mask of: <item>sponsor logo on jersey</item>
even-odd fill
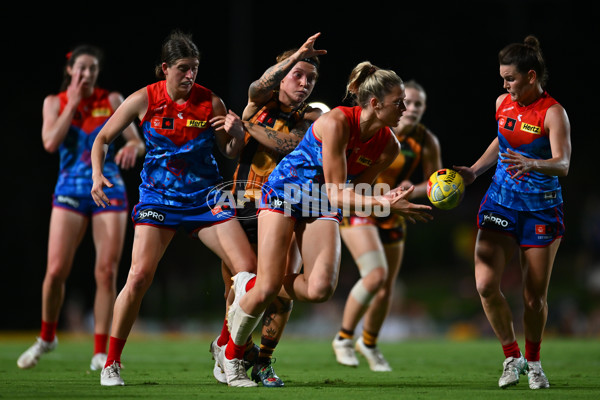
[[[165,214],[162,213],[152,209],[146,209],[139,212],[137,217],[136,220],[149,219],[154,220],[160,222],[164,222],[165,218],[166,218]]]
[[[361,155],[357,160],[358,163],[365,166],[371,166],[372,162],[373,161]]]
[[[92,117],[107,117],[111,115],[111,111],[110,108],[106,107],[99,107],[101,108],[96,108],[92,109],[91,114]]]
[[[187,120],[186,125],[186,127],[190,127],[203,128],[206,126],[207,122],[208,121],[189,120]]]
[[[172,130],[174,129],[174,120],[173,118],[161,117],[153,117],[151,120],[151,127],[155,129],[159,129]]]
[[[524,122],[522,123],[521,124],[521,130],[527,132],[534,134],[540,134],[541,130],[542,129],[538,126],[531,125]]]
[[[499,120],[499,126],[500,126],[505,129],[513,132],[517,121],[515,119],[506,117],[500,117]]]
[[[539,239],[548,239],[552,237],[555,232],[554,226],[550,225],[540,224],[536,224],[535,227],[535,234],[538,235]]]

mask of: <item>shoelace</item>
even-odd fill
[[[264,379],[265,375],[267,378],[272,377],[274,378],[276,375],[272,366],[273,363],[275,363],[276,359],[272,358],[270,362],[261,368],[258,373]]]
[[[243,360],[235,359],[234,359],[230,361],[232,361],[234,368],[233,368],[235,375],[236,379],[242,379],[247,380],[248,378],[246,374],[246,371]]]
[[[107,368],[108,378],[111,378],[120,376],[119,368],[116,361],[111,365]]]
[[[386,362],[381,352],[377,349],[376,348],[373,352],[374,357],[376,358],[377,362],[382,364]]]

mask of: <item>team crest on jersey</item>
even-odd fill
[[[504,117],[500,117],[499,121],[499,125],[503,128],[510,131],[514,131],[515,126],[517,121],[515,119],[511,118]]]
[[[541,128],[538,126],[528,124],[524,122],[522,123],[521,124],[521,130],[525,132],[528,132],[534,134],[540,134],[541,132]]]
[[[186,125],[186,127],[190,127],[203,128],[206,126],[207,122],[208,121],[189,120],[187,120]]]
[[[161,117],[153,117],[151,120],[151,127],[155,129],[159,129],[172,130],[174,129],[174,120],[173,118]]]

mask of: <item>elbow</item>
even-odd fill
[[[52,141],[46,140],[44,141],[43,142],[43,146],[46,152],[51,153],[51,154],[56,152],[58,149],[58,144]]]
[[[570,166],[570,162],[566,161],[562,163],[559,169],[557,176],[560,177],[566,177],[568,174]]]

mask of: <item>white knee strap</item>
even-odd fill
[[[368,306],[370,304],[376,293],[372,293],[367,290],[364,286],[362,278],[358,280],[351,290],[350,295],[360,304],[364,306]]]
[[[361,277],[365,277],[367,275],[373,270],[378,267],[382,267],[387,275],[388,270],[387,261],[383,250],[375,250],[366,253],[357,258],[355,262],[359,268],[359,270]]]

